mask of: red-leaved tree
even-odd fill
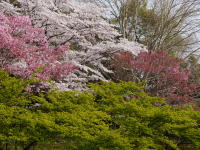
[[[146,91],[150,93],[151,95],[164,97],[169,103],[174,105],[193,101],[192,95],[195,90],[195,84],[189,83],[188,79],[191,71],[181,68],[181,60],[177,58],[169,57],[167,51],[162,51],[160,52],[150,52],[152,53],[145,52],[141,52],[138,56],[134,57],[129,53],[118,53],[116,57],[118,61],[115,64],[116,69],[115,70],[115,74],[122,78],[119,80],[130,80],[138,82],[146,81],[145,82]]]
[[[13,16],[8,16],[1,12],[0,13],[0,67],[12,73],[13,74],[18,75],[24,78],[29,78],[35,71],[37,77],[43,79],[57,79],[55,80],[61,79],[70,73],[76,67],[66,62],[62,61],[62,58],[66,50],[68,50],[68,45],[63,45],[56,48],[50,48],[47,39],[45,35],[45,31],[41,28],[36,28],[31,25],[31,21],[28,17],[15,15]]]

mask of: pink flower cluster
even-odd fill
[[[138,81],[145,81],[147,82],[146,87],[147,87],[147,91],[154,96],[159,96],[163,97],[167,99],[169,103],[173,104],[177,104],[188,101],[191,101],[192,99],[191,95],[194,93],[196,87],[195,84],[189,83],[189,79],[190,71],[186,69],[181,68],[181,60],[177,58],[169,57],[168,52],[163,50],[164,51],[158,52],[150,52],[152,53],[145,52],[141,52],[138,56],[134,57],[131,55],[127,53],[118,53],[117,57],[123,67],[129,68],[137,79],[141,79]],[[133,79],[134,81],[134,76]]]
[[[1,12],[0,13],[0,67],[8,71],[13,74],[18,75],[24,78],[29,78],[35,73],[38,78],[45,79],[49,79],[49,78],[58,80],[63,78],[71,72],[77,67],[66,62],[62,61],[66,50],[68,50],[68,45],[63,45],[56,48],[50,48],[46,37],[45,32],[42,28],[36,28],[31,25],[31,21],[28,17],[15,15],[13,16],[8,16]]]

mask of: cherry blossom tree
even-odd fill
[[[48,44],[47,38],[44,33],[45,32],[43,29],[34,27],[31,24],[31,19],[27,17],[16,15],[7,16],[2,12],[0,12],[0,67],[5,69],[13,74],[18,75],[24,78],[29,78],[35,73],[37,78],[46,79],[52,79],[59,80],[66,76],[75,69],[75,66],[70,64],[66,61],[62,61],[62,57],[66,50],[68,50],[68,45],[62,45],[55,48],[51,48]]]
[[[132,80],[138,82],[144,81],[144,83],[147,92],[154,96],[159,96],[163,97],[167,99],[169,103],[174,105],[186,102],[190,102],[193,100],[192,95],[195,91],[196,85],[189,82],[190,71],[185,69],[181,69],[181,60],[177,58],[169,57],[167,51],[162,51],[160,52],[150,52],[152,53],[145,52],[141,52],[138,56],[134,57],[129,53],[118,53],[116,57],[118,59],[118,63],[115,64],[116,69],[115,74],[123,80]]]
[[[41,27],[45,29],[45,33],[51,46],[56,46],[65,44],[69,43],[70,47],[70,51],[66,51],[67,55],[65,58],[65,60],[79,67],[76,71],[68,76],[64,79],[59,81],[58,87],[61,89],[74,88],[81,88],[85,86],[88,81],[109,80],[112,73],[113,73],[105,64],[113,58],[113,54],[120,51],[128,51],[135,55],[136,55],[141,51],[146,51],[145,47],[135,42],[131,42],[125,39],[120,38],[121,35],[115,30],[115,26],[108,23],[108,20],[106,20],[106,15],[107,9],[101,8],[91,3],[78,2],[74,0],[16,0],[8,3],[4,1],[0,3],[0,8],[4,9],[9,14],[16,13],[26,15],[32,18],[32,24],[36,27]]]

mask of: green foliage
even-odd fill
[[[180,146],[185,143],[190,144],[190,149],[199,149],[200,140],[200,132],[199,125],[200,121],[199,112],[195,112],[190,108],[178,108],[167,105],[162,99],[155,97],[150,97],[146,94],[142,92],[140,87],[131,82],[123,82],[121,83],[103,83],[99,85],[92,85],[93,88],[96,94],[97,105],[100,109],[106,112],[112,116],[112,121],[110,127],[111,128],[120,132],[120,134],[129,139],[132,148],[141,150],[146,149],[180,149]]]
[[[108,82],[101,82],[98,84],[89,84],[90,90],[82,92],[74,91],[51,91],[47,93],[34,95],[33,93],[26,92],[25,88],[30,83],[17,78],[8,76],[5,72],[0,71],[0,97],[0,144],[3,149],[6,143],[11,146],[15,145],[19,149],[30,146],[34,143],[37,144],[36,149],[53,149],[54,145],[59,145],[57,149],[86,150],[129,150],[170,149],[179,150],[184,144],[191,149],[200,149],[200,113],[192,110],[191,108],[181,108],[168,106],[163,99],[156,97],[151,97],[144,93],[142,87],[132,82],[122,82],[118,83]]]
[[[50,92],[47,94],[39,94],[39,96],[34,95],[25,91],[26,86],[30,83],[21,80],[14,77],[11,77],[2,70],[0,73],[1,82],[0,83],[1,90],[0,113],[1,116],[0,121],[0,142],[2,145],[6,144],[27,145],[27,146],[34,142],[37,143],[47,143],[52,141],[56,142],[60,142],[64,140],[74,143],[73,145],[79,145],[79,143],[87,143],[88,141],[92,141],[96,134],[98,135],[100,131],[109,130],[108,126],[104,121],[110,118],[106,113],[97,110],[94,106],[94,102],[92,102],[92,97],[90,94],[74,92]]]

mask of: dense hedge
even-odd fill
[[[39,149],[44,149],[50,146],[52,150],[54,145],[59,144],[59,149],[92,150],[138,150],[161,149],[171,150],[186,149],[200,149],[200,112],[194,111],[189,107],[181,108],[167,105],[163,99],[156,97],[151,97],[143,92],[143,88],[132,82],[122,82],[118,83],[108,82],[101,82],[98,84],[90,84],[88,91],[81,92],[75,91],[51,91],[44,93],[34,94],[26,91],[26,87],[32,82],[9,76],[8,74],[1,70],[0,73],[0,137],[1,149],[12,149],[16,148],[29,150],[34,144]]]

